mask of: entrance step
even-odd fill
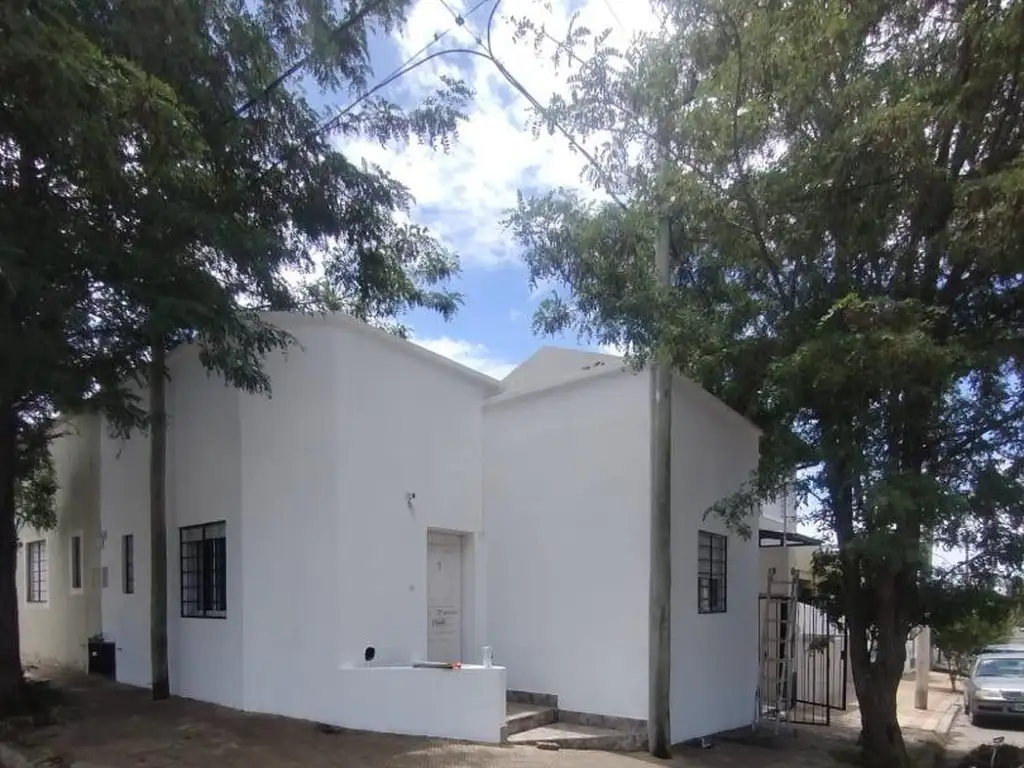
[[[533,745],[541,748],[587,750],[634,751],[644,748],[646,741],[646,733],[638,731],[626,731],[594,726],[562,722],[552,722],[547,724],[508,736],[507,743],[515,745]]]
[[[534,704],[509,702],[506,706],[505,735],[508,737],[557,722],[557,711],[555,707],[548,706],[541,704]]]

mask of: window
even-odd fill
[[[122,537],[122,569],[123,583],[122,585],[124,594],[134,594],[135,575],[134,570],[134,538],[132,534],[127,534]]]
[[[698,542],[698,613],[724,613],[726,609],[727,543],[726,536],[700,531]]]
[[[220,522],[181,528],[180,532],[181,552],[181,616],[186,617],[226,618],[226,522]]]
[[[70,540],[71,590],[82,590],[82,537],[79,535],[73,535]]]
[[[27,601],[31,603],[45,603],[48,599],[48,564],[45,540],[29,542],[26,547],[27,585]]]

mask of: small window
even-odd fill
[[[180,532],[181,554],[181,616],[188,617],[226,618],[226,522],[220,522],[181,528]]]
[[[31,603],[46,603],[48,599],[48,560],[45,540],[40,540],[27,543],[26,548],[27,594],[27,601]]]
[[[122,537],[122,556],[123,594],[134,594],[135,579],[134,566],[134,538],[132,534],[127,534]]]
[[[70,553],[71,587],[72,590],[82,590],[83,571],[82,556],[82,537],[79,535],[73,535],[70,540]]]
[[[698,613],[726,613],[727,536],[700,531],[698,542]]]

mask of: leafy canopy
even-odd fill
[[[932,583],[965,575],[971,583],[993,587],[1024,560],[1024,394],[1020,371],[1024,312],[1024,160],[1024,110],[1020,84],[1024,57],[1024,4],[995,1],[656,0],[663,27],[617,52],[606,45],[607,36],[576,27],[558,45],[560,62],[573,69],[570,94],[554,100],[544,114],[589,142],[601,167],[589,179],[615,199],[597,202],[566,189],[522,198],[507,220],[536,282],[553,280],[559,287],[542,305],[534,324],[543,333],[567,330],[626,346],[640,363],[657,356],[669,361],[764,429],[760,469],[747,488],[716,510],[739,525],[757,502],[789,485],[835,538],[836,550],[822,563],[836,604],[852,631],[851,657],[865,725],[863,742],[877,765],[906,761],[890,697],[902,673],[907,631],[939,610]],[[661,214],[671,219],[672,286],[659,286],[653,276],[654,225]],[[926,567],[925,555],[931,543],[971,547],[972,561],[950,573]],[[550,34],[524,20],[520,33],[550,42]],[[668,170],[660,174],[655,158],[664,153]]]

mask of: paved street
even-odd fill
[[[1024,719],[1018,722],[996,722],[990,727],[978,727],[970,725],[967,717],[961,711],[957,716],[950,736],[949,751],[953,754],[964,754],[979,745],[989,743],[996,737],[1001,736],[1005,737],[1005,743],[1024,747]]]

